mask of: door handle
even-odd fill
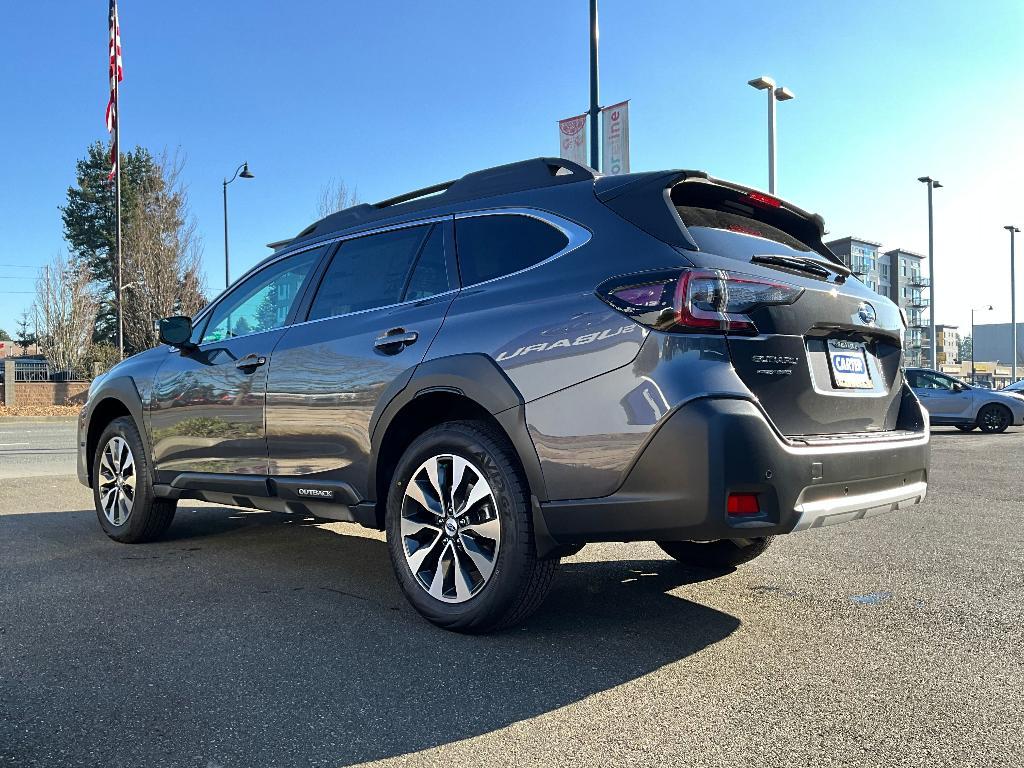
[[[240,359],[236,363],[236,368],[249,372],[251,372],[256,368],[265,365],[267,361],[267,357],[254,354],[249,354]]]
[[[415,331],[405,331],[405,329],[399,327],[390,329],[374,340],[374,347],[388,354],[395,354],[399,352],[407,346],[415,343],[418,339],[418,333]]]

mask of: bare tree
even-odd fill
[[[90,288],[90,276],[87,269],[70,265],[62,255],[58,254],[41,271],[36,282],[36,295],[34,308],[36,332],[40,349],[52,368],[58,371],[79,372],[90,346],[98,307],[96,298]]]
[[[358,189],[354,187],[350,190],[344,180],[332,179],[321,188],[317,203],[317,214],[321,218],[359,203]]]
[[[125,337],[129,348],[136,350],[151,348],[159,343],[155,322],[159,318],[177,314],[194,315],[204,304],[203,281],[200,269],[201,247],[194,219],[189,212],[187,190],[181,180],[184,161],[178,153],[171,157],[164,153],[157,163],[160,172],[142,183],[131,213],[126,218],[130,223],[123,235],[123,306]]]

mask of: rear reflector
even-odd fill
[[[756,515],[760,514],[758,498],[756,493],[730,493],[727,499],[727,514],[736,516],[745,515]]]

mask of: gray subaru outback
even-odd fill
[[[694,171],[677,170],[606,177],[566,160],[538,158],[482,171],[372,205],[357,205],[313,223],[253,268],[196,316],[161,320],[161,346],[127,359],[94,383],[79,422],[79,477],[93,489],[99,523],[110,538],[127,544],[155,540],[168,529],[181,498],[357,523],[384,531],[398,582],[409,601],[427,620],[452,631],[481,632],[517,624],[536,609],[549,589],[558,560],[596,541],[653,541],[682,564],[728,570],[763,553],[774,536],[891,511],[923,501],[927,490],[928,418],[901,374],[903,319],[896,305],[869,290],[822,244],[823,219],[774,197]]]

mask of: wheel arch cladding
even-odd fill
[[[88,416],[88,427],[86,443],[86,469],[90,484],[92,483],[93,460],[100,436],[105,428],[116,418],[127,416],[133,419],[142,439],[144,449],[148,452],[149,448],[145,426],[143,420],[143,409],[141,399],[133,382],[129,379],[118,379],[113,381],[104,383],[95,397],[95,404],[90,406]]]
[[[453,419],[478,419],[496,424],[511,443],[518,457],[533,495],[542,500],[548,498],[537,452],[526,426],[523,398],[498,365],[488,356],[481,354],[463,354],[428,361],[418,366],[408,384],[382,396],[371,421],[371,454],[367,487],[376,497],[378,523],[383,524],[383,513],[392,472],[412,438],[433,426]]]

